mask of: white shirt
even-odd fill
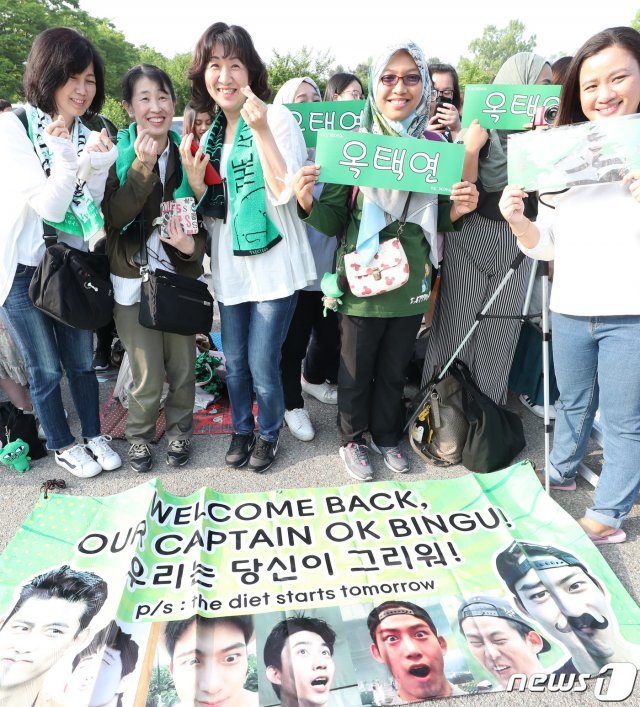
[[[51,173],[48,179],[42,168],[31,141],[20,119],[12,113],[6,112],[0,116],[0,191],[3,206],[0,210],[0,306],[4,303],[11,287],[18,263],[37,266],[42,259],[45,250],[42,219],[55,223],[63,220],[74,193],[78,163],[78,159],[71,141],[44,133],[43,138],[53,156]],[[88,188],[97,206],[101,204],[108,170],[118,156],[115,145],[108,153],[91,152],[91,170],[87,179]],[[87,245],[82,238],[62,233],[60,240],[80,249],[86,249]],[[83,133],[89,138],[90,131],[82,126]]]
[[[302,133],[291,113],[282,106],[268,106],[267,120],[279,150],[286,164],[287,169],[285,188],[279,198],[274,197],[265,179],[266,208],[267,214],[282,237],[281,241],[264,253],[251,256],[234,256],[232,248],[233,242],[230,218],[224,224],[222,219],[205,218],[205,225],[211,236],[211,260],[213,288],[217,299],[225,305],[232,305],[250,301],[268,301],[288,296],[312,283],[316,276],[315,266],[305,227],[297,215],[297,204],[291,184],[293,176],[306,162],[307,154]],[[225,144],[222,151],[220,168],[221,176],[226,177],[228,159],[231,145]]]
[[[127,278],[111,274],[111,279],[114,290],[114,300],[121,305],[128,306],[140,302],[141,278]],[[159,229],[157,226],[150,235],[147,241],[148,268],[153,272],[158,268],[171,272],[176,272],[174,267],[166,253],[159,235]],[[164,188],[170,145],[170,139],[165,149],[158,159],[158,164],[160,180]],[[135,262],[141,263],[139,251],[134,258]]]
[[[552,197],[543,194],[542,199],[556,207],[555,209],[540,203],[537,224],[540,234],[540,242],[533,248],[520,247],[523,252],[533,258],[541,260],[554,260],[554,274],[550,308],[555,312],[569,315],[584,316],[640,315],[640,286],[638,282],[638,266],[640,262],[640,205],[631,195],[627,186],[618,182],[574,187],[566,192]]]

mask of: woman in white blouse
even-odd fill
[[[89,110],[98,113],[104,101],[104,70],[102,60],[91,43],[75,30],[59,27],[46,30],[36,37],[26,63],[23,87],[28,104],[24,108],[24,125],[16,115],[5,114],[0,122],[0,189],[2,196],[0,215],[0,301],[11,324],[15,339],[25,361],[33,405],[57,464],[74,476],[87,478],[121,466],[120,456],[107,444],[109,438],[100,435],[98,384],[92,366],[92,332],[67,326],[35,308],[27,294],[31,279],[45,252],[44,223],[55,230],[57,240],[78,249],[87,251],[89,239],[102,232],[102,219],[98,211],[103,195],[107,172],[118,154],[105,129],[100,133],[88,131],[79,118]],[[62,401],[60,385],[63,369],[67,376],[84,443],[77,443],[66,419]]]
[[[223,185],[209,187],[200,205],[211,239],[212,280],[221,315],[222,338],[234,431],[225,463],[238,469],[248,463],[252,471],[263,472],[272,464],[277,451],[279,433],[285,411],[280,372],[280,353],[296,304],[297,292],[315,280],[315,267],[305,228],[298,218],[290,179],[306,161],[306,149],[301,131],[291,113],[282,106],[265,106],[269,94],[266,66],[257,54],[250,36],[242,27],[216,23],[208,28],[197,43],[189,75],[193,85],[192,101],[199,111],[216,109],[215,121],[201,141],[194,162],[204,154],[226,181]],[[254,390],[257,396],[259,437],[254,436],[255,422],[252,410]]]

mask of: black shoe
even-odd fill
[[[233,433],[230,445],[225,457],[225,461],[227,465],[237,468],[244,466],[248,462],[252,452],[256,444],[256,439],[254,434],[243,434]]]
[[[113,344],[110,350],[110,361],[112,366],[116,368],[120,367],[125,353],[123,344],[120,339],[116,339]]]
[[[94,354],[92,365],[92,369],[100,371],[106,370],[109,368],[111,351],[97,348]]]
[[[131,468],[140,473],[149,472],[152,466],[153,460],[150,448],[146,443],[132,443],[128,451],[128,458]]]
[[[182,466],[188,461],[190,452],[190,439],[184,439],[182,440],[175,440],[169,443],[167,453],[166,461],[168,465],[176,467]]]
[[[275,458],[278,449],[279,439],[274,442],[270,442],[259,437],[255,446],[254,451],[249,461],[249,469],[257,473],[261,473],[267,470],[272,464]]]

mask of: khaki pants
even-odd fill
[[[166,433],[168,442],[191,438],[193,431],[193,408],[195,396],[195,359],[196,353],[195,336],[185,336],[147,329],[138,323],[139,304],[125,306],[115,303],[114,315],[118,333],[128,354],[133,380],[133,387],[128,396],[129,406],[126,434],[129,443],[153,442],[163,384],[166,378],[169,384],[169,392],[165,403]]]

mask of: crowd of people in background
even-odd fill
[[[193,431],[195,337],[150,330],[139,323],[142,262],[191,278],[203,278],[205,251],[210,259],[212,287],[219,311],[233,429],[225,464],[264,473],[276,459],[284,424],[297,439],[310,442],[316,433],[302,393],[337,408],[340,456],[349,475],[360,482],[373,479],[370,449],[394,472],[407,472],[411,464],[401,445],[407,368],[425,321],[429,327],[422,384],[427,383],[448,361],[520,250],[535,260],[553,261],[552,319],[554,378],[550,382],[556,433],[548,471],[554,490],[572,491],[596,412],[600,409],[606,457],[593,503],[580,521],[594,542],[622,542],[626,537],[621,527],[640,489],[640,298],[631,278],[640,252],[640,170],[629,171],[622,181],[577,187],[550,196],[526,192],[507,181],[507,130],[462,129],[463,97],[455,68],[443,63],[428,65],[423,49],[408,41],[379,50],[370,65],[367,93],[356,75],[342,72],[330,77],[323,95],[313,76],[293,77],[271,98],[266,68],[245,28],[215,23],[198,40],[188,72],[193,92],[184,112],[183,136],[172,132],[177,100],[169,75],[154,65],[133,66],[122,79],[122,102],[132,122],[113,141],[108,129],[88,130],[82,116],[99,113],[105,99],[103,62],[92,43],[72,28],[44,30],[33,43],[24,72],[25,124],[6,101],[0,102],[0,148],[4,205],[0,229],[0,387],[17,409],[36,415],[57,465],[83,479],[120,466],[122,460],[100,428],[96,370],[107,368],[114,324],[128,357],[132,376],[126,432],[129,466],[139,472],[150,471],[154,462],[151,447],[164,381],[168,465],[187,464]],[[464,175],[447,196],[325,183],[287,104],[365,99],[361,133],[465,144]],[[563,91],[555,126],[636,114],[640,106],[640,34],[627,26],[595,34],[572,56],[551,63],[532,51],[508,57],[494,79],[497,84],[562,84]],[[59,241],[86,252],[91,237],[103,235],[115,297],[114,320],[94,355],[94,332],[68,327],[35,308],[28,295],[29,283],[45,251],[44,224],[54,228]],[[538,338],[516,318],[485,320],[460,353],[479,387],[497,404],[505,404],[510,386],[530,411],[542,415]],[[339,277],[342,295],[338,311],[323,312],[322,278],[327,273],[345,274],[345,257],[366,265],[382,243],[398,238],[410,267],[403,286],[373,297],[356,297]],[[158,225],[162,202],[189,195],[197,205],[198,231],[188,235],[174,218],[165,230]],[[521,313],[533,260],[527,258],[495,301],[496,312]],[[105,224],[89,234],[64,230],[72,215],[95,205],[101,209]],[[65,372],[80,427],[79,440],[71,431],[59,386]],[[204,183],[209,163],[223,177],[221,184]]]

